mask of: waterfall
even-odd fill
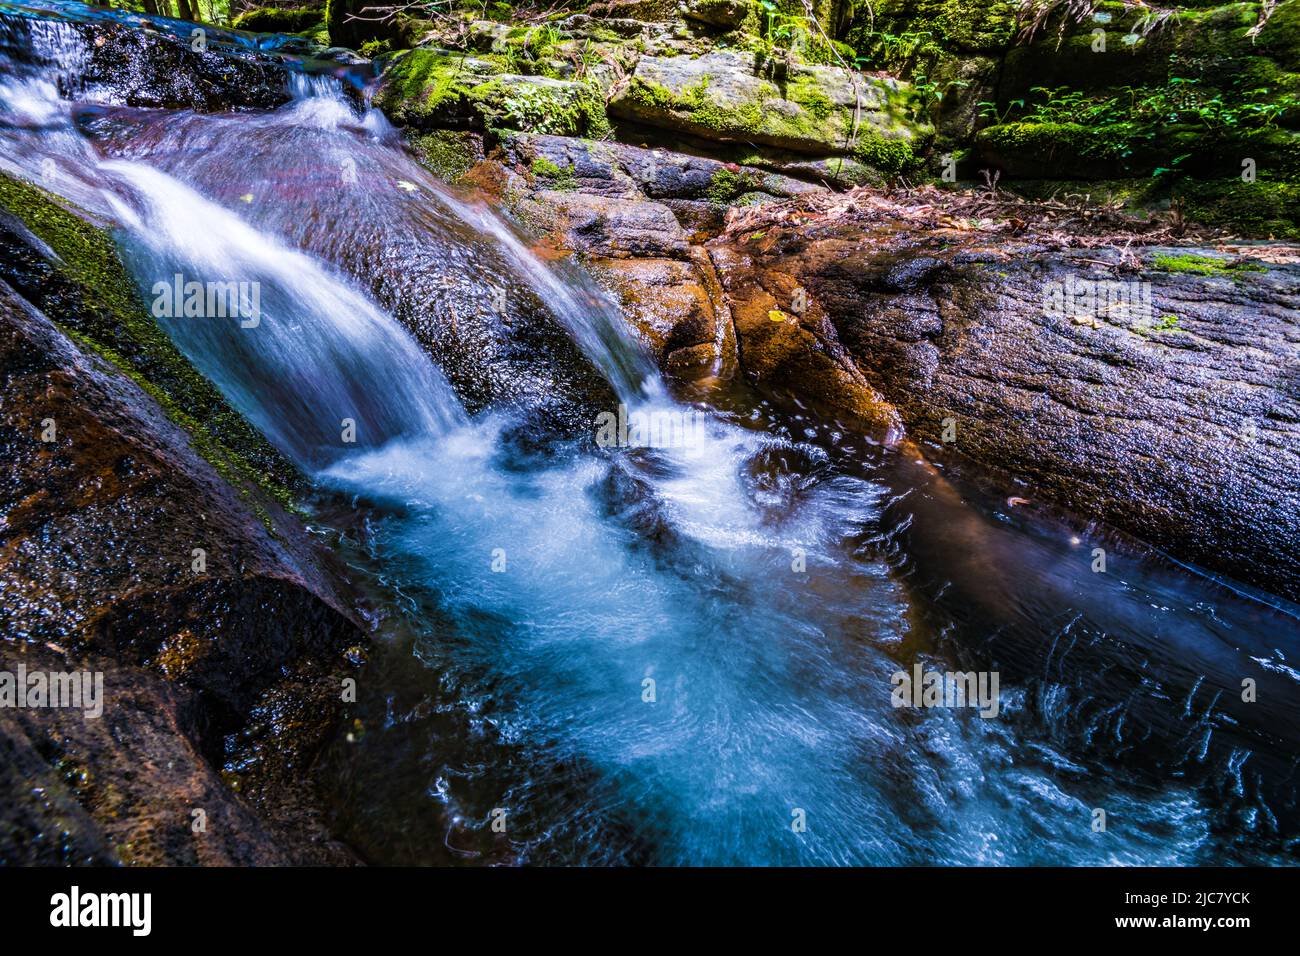
[[[407,272],[467,287],[481,300],[492,282],[537,299],[631,414],[695,414],[677,401],[614,303],[578,266],[543,262],[499,212],[464,199],[417,165],[381,113],[355,108],[332,79],[293,77],[284,108],[203,116],[85,104],[75,78],[83,41],[67,24],[36,19],[19,28],[0,15],[0,166],[112,223],[143,302],[188,358],[255,425],[317,481],[322,527],[362,525],[352,558],[388,603],[359,712],[369,732],[330,751],[351,794],[343,824],[383,845],[416,846],[434,862],[459,842],[488,845],[487,815],[508,810],[517,858],[549,862],[853,864],[996,863],[1176,864],[1228,857],[1214,800],[1183,775],[1153,781],[1124,764],[1123,713],[1089,710],[1090,653],[1123,637],[1148,650],[1142,672],[1180,676],[1179,667],[1229,672],[1257,617],[1207,594],[1193,579],[1135,561],[1127,580],[1100,580],[1077,561],[1065,534],[1025,531],[917,493],[904,520],[888,528],[885,514],[911,491],[891,487],[864,439],[744,392],[737,411],[703,414],[682,445],[596,448],[597,407],[588,434],[548,436],[538,451],[515,440],[522,413],[504,401],[468,415],[444,358],[381,304],[374,275],[385,269],[399,290]],[[1053,669],[1029,688],[1004,685],[999,720],[957,709],[899,712],[890,681],[915,661],[945,669],[972,634],[987,640],[993,664],[1011,665],[1050,645]],[[942,543],[947,520],[979,524],[978,555],[940,555],[940,571],[1010,586],[998,616],[925,609],[890,550],[914,520]],[[1087,826],[1100,790],[1118,826],[1103,842]],[[1170,665],[1162,645],[1205,649]],[[1085,745],[1072,736],[1074,718],[1091,720]]]

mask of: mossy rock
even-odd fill
[[[26,228],[59,258],[50,263],[17,247],[7,251],[1,276],[54,320],[70,336],[110,361],[154,398],[173,421],[189,433],[196,449],[236,488],[246,482],[261,488],[288,507],[306,487],[306,479],[227,402],[214,385],[196,370],[149,313],[136,286],[120,260],[115,243],[109,234],[32,184],[0,173],[0,237],[10,230],[2,220],[6,215]]]
[[[402,55],[387,66],[376,102],[394,121],[422,129],[449,128],[478,128],[494,131],[518,131],[599,138],[609,135],[603,93],[594,83],[503,73],[498,62],[490,58],[473,58],[417,48]]]
[[[325,21],[326,12],[323,6],[296,8],[270,7],[253,9],[237,16],[231,24],[234,29],[254,32],[275,33],[301,33],[317,27]]]
[[[631,79],[610,102],[611,115],[640,124],[723,142],[747,142],[812,155],[852,155],[895,172],[909,164],[915,149],[927,143],[934,131],[926,124],[915,119],[914,95],[907,84],[888,79],[855,76],[842,69],[771,61],[752,54],[726,51],[697,57],[641,58]]]
[[[852,46],[864,55],[886,58],[893,52],[911,56],[932,57],[939,53],[986,54],[1001,53],[1010,46],[1016,34],[1016,14],[1020,4],[1013,0],[998,0],[985,4],[977,4],[964,0],[883,0],[872,5],[872,15],[857,15],[847,37]]]
[[[1230,230],[1244,238],[1300,240],[1300,183],[1275,181],[1261,178],[1252,183],[1246,183],[1237,178],[1211,181],[1185,180],[1173,186],[1174,195],[1181,200],[1184,215],[1190,220]]]
[[[755,0],[688,0],[683,13],[686,18],[726,30],[735,30],[747,24],[757,29],[759,21],[758,12],[759,8]]]
[[[1243,59],[1270,55],[1272,34],[1282,34],[1271,20],[1254,42],[1248,34],[1259,18],[1258,3],[1233,3],[1205,9],[1184,9],[1147,34],[1135,30],[1145,11],[1108,0],[1098,5],[1095,16],[1105,17],[1104,23],[1093,19],[1064,23],[1057,17],[1030,43],[1008,49],[1000,86],[1000,105],[1027,94],[1033,87],[1068,87],[1086,90],[1164,84],[1172,77],[1192,78],[1206,88],[1229,89],[1239,80]],[[1105,31],[1105,51],[1095,50],[1094,30]],[[1278,57],[1278,61],[1293,68],[1297,60]]]
[[[983,162],[1014,178],[1072,180],[1106,179],[1119,177],[1130,171],[1133,164],[1127,161],[1122,146],[1102,136],[1093,128],[1075,123],[1046,123],[1014,122],[987,127],[976,136],[976,149]]]
[[[473,132],[461,130],[433,130],[427,132],[417,133],[409,137],[407,142],[423,166],[445,181],[454,183],[484,158],[482,136]]]
[[[466,127],[474,122],[475,114],[470,105],[470,91],[501,70],[499,66],[490,60],[426,49],[416,49],[397,56],[386,65],[375,102],[394,122],[422,129]]]

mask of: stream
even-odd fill
[[[35,20],[0,37],[0,164],[111,223],[146,304],[160,281],[257,282],[259,320],[159,317],[174,342],[259,430],[315,480],[308,522],[346,561],[368,597],[376,644],[361,679],[356,716],[321,757],[334,829],[368,862],[719,865],[1259,864],[1293,861],[1300,829],[1296,790],[1300,709],[1300,620],[1293,605],[1206,576],[1108,530],[1008,505],[1015,492],[907,444],[893,444],[732,382],[666,383],[612,302],[575,262],[543,260],[505,214],[443,184],[413,160],[390,123],[329,75],[292,75],[292,101],[277,110],[214,114],[128,108],[77,87],[80,41],[59,22]],[[547,312],[628,412],[688,422],[690,440],[665,447],[602,447],[586,434],[551,426],[537,411],[547,381],[520,383],[521,401],[461,398],[458,379],[397,318],[395,301],[435,278],[453,303],[483,299],[488,288]],[[999,673],[997,716],[968,707],[894,707],[891,677],[914,668]],[[1094,547],[1106,547],[1111,573],[1093,573]],[[1257,682],[1259,702],[1240,701],[1243,678]],[[19,42],[39,53],[16,62]]]

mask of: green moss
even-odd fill
[[[192,436],[196,450],[245,495],[251,483],[289,507],[306,486],[305,478],[226,402],[216,387],[199,373],[149,314],[109,235],[72,212],[35,185],[0,173],[0,206],[18,219],[57,254],[56,276],[43,290],[52,300],[37,303],[69,335],[119,368],[156,400],[172,420]]]
[[[724,167],[716,171],[711,178],[705,193],[707,199],[715,204],[724,205],[735,202],[740,197],[755,190],[760,184],[756,177],[743,171],[735,171]]]
[[[482,156],[472,139],[474,134],[465,131],[447,130],[434,130],[410,136],[408,141],[424,166],[446,182],[454,182],[466,173]]]
[[[419,126],[466,115],[469,92],[477,78],[465,68],[464,57],[455,57],[428,50],[414,49],[391,61],[385,70],[383,85],[375,102],[396,122]]]
[[[252,9],[238,16],[231,23],[234,29],[255,32],[278,33],[297,33],[316,27],[325,20],[326,12],[322,7],[316,7],[292,9],[272,7]]]
[[[369,59],[375,59],[391,51],[391,41],[384,39],[376,39],[365,42],[361,45],[358,51],[361,55]]]
[[[469,101],[488,129],[496,131],[517,130],[545,134],[603,139],[613,134],[606,112],[603,93],[595,84],[579,83],[546,84],[517,78],[492,78],[473,87],[469,93]]]
[[[821,121],[829,119],[836,110],[832,101],[811,76],[802,73],[786,92],[787,98],[801,106],[814,120]]]
[[[1300,240],[1300,184],[1261,178],[1253,183],[1244,183],[1238,179],[1203,181],[1192,179],[1183,180],[1176,185],[1175,194],[1182,204],[1186,217],[1191,220],[1226,229],[1245,237]]]
[[[602,139],[612,134],[601,89],[592,83],[545,81],[501,73],[502,64],[489,58],[472,60],[423,49],[413,49],[388,64],[376,103],[397,122],[422,128],[463,124],[466,120],[477,121],[491,131],[521,131]]]
[[[853,156],[863,163],[887,173],[896,174],[904,171],[915,165],[917,161],[910,141],[901,139],[888,139],[877,135],[867,134],[862,136],[853,148]]]
[[[1235,276],[1245,272],[1266,272],[1264,267],[1254,263],[1234,262],[1188,253],[1190,254],[1157,254],[1153,259],[1153,266],[1163,271],[1174,273],[1189,273],[1206,276]]]
[[[878,0],[873,4],[871,16],[856,17],[847,37],[851,45],[868,66],[910,74],[917,73],[932,74],[934,66],[939,60],[972,53],[997,54],[1010,47],[1017,33],[1016,17],[1019,4],[1014,0],[997,0],[984,4],[974,4],[966,0]]]
[[[563,191],[573,190],[577,188],[577,183],[572,166],[562,169],[552,161],[545,157],[539,156],[534,159],[530,166],[532,173],[537,177],[548,180],[552,188]]]
[[[1067,153],[1080,156],[1117,158],[1122,151],[1122,145],[1109,138],[1095,128],[1072,122],[1013,122],[990,127],[980,132],[981,143],[1003,150],[1039,154]]]
[[[709,95],[708,77],[704,77],[697,83],[678,94],[656,83],[639,78],[634,78],[628,93],[637,105],[652,112],[669,113],[686,122],[724,137],[744,139],[757,134],[771,135],[778,124],[787,132],[807,133],[803,127],[796,131],[790,128],[800,124],[780,116],[780,123],[770,123],[760,98],[737,105],[722,105]],[[780,95],[773,86],[770,91],[772,98]]]

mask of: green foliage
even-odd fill
[[[804,13],[786,10],[773,0],[758,0],[759,24],[757,36],[750,36],[742,46],[767,59],[825,65],[841,62],[844,58],[838,46]],[[852,54],[851,48],[847,48],[850,58]]]
[[[1081,126],[1091,130],[1096,141],[1107,145],[1107,151],[1121,158],[1131,155],[1138,144],[1154,142],[1175,127],[1194,133],[1207,144],[1240,139],[1275,128],[1280,117],[1290,109],[1300,107],[1300,97],[1291,93],[1277,93],[1266,87],[1247,90],[1232,98],[1201,87],[1198,79],[1176,77],[1157,87],[1122,86],[1102,93],[1088,93],[1067,87],[1033,87],[1030,101],[1012,100],[1001,111],[994,102],[980,102],[981,116],[998,124],[1011,122],[1055,126]],[[1176,164],[1190,155],[1185,154],[1172,161]]]
[[[375,59],[384,54],[391,52],[391,42],[386,39],[377,39],[367,41],[361,45],[358,51],[359,54],[369,59]]]

